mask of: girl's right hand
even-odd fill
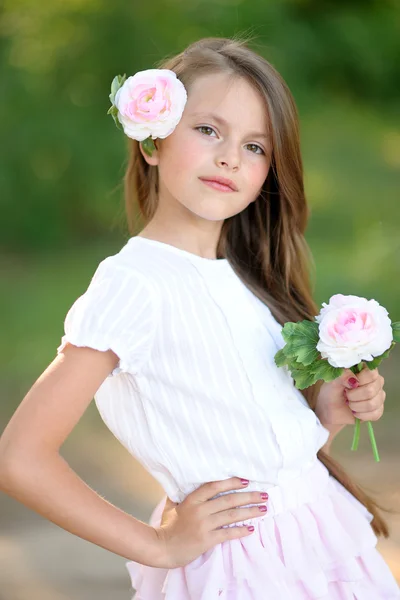
[[[266,499],[261,497],[261,493],[256,491],[250,492],[223,494],[217,498],[213,498],[216,494],[244,487],[239,477],[233,477],[225,480],[209,482],[202,485],[190,494],[180,503],[174,503],[168,497],[163,512],[160,526],[154,528],[161,548],[159,564],[153,566],[164,568],[173,568],[184,566],[217,544],[227,540],[244,537],[252,534],[247,525],[222,528],[222,526],[265,514],[260,511],[260,506],[246,507],[240,505],[263,503]]]

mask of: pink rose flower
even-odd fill
[[[393,333],[388,311],[373,299],[369,301],[365,298],[352,295],[337,294],[330,297],[329,304],[323,303],[323,307],[315,319],[319,324],[319,340],[316,348],[321,354],[322,358],[326,358],[331,366],[349,368],[363,361],[370,361],[384,353],[391,345],[393,338]]]
[[[126,135],[138,141],[143,141],[149,137],[153,139],[166,137],[172,133],[180,120],[187,100],[187,93],[185,87],[173,71],[166,69],[147,69],[127,78],[115,95],[114,104],[118,110],[118,119],[122,126]]]

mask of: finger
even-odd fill
[[[358,384],[358,380],[357,378],[350,369],[344,369],[344,370],[341,376],[335,380],[339,385],[343,385],[345,388],[352,389],[353,385],[349,383],[349,380],[352,379]]]
[[[214,546],[228,540],[235,539],[247,536],[252,534],[255,530],[254,525],[252,530],[249,530],[249,525],[240,525],[236,526],[223,528],[209,532],[209,536],[212,541],[213,546]]]
[[[206,510],[205,514],[209,515],[228,510],[238,508],[243,508],[252,504],[256,505],[268,503],[268,492],[263,493],[259,491],[236,493],[234,490],[233,492],[221,495],[217,498],[204,504]]]
[[[359,382],[359,385],[364,385],[374,381],[378,379],[380,376],[379,372],[377,368],[370,370],[366,365],[356,376]]]
[[[236,524],[234,525],[239,526],[239,522],[248,519],[259,517],[265,514],[268,509],[267,505],[263,505],[266,510],[260,510],[260,506],[242,507],[227,510],[210,515],[208,519],[209,527],[214,530],[225,525]]]
[[[360,415],[364,415],[368,413],[383,409],[383,405],[386,397],[386,393],[383,389],[378,395],[371,399],[357,402],[349,401],[348,406],[356,416]]]
[[[354,374],[350,369],[346,369],[341,376],[342,382],[347,389],[354,389],[363,385],[365,385],[381,378],[383,379],[379,373],[378,368],[371,370],[365,365],[362,370],[358,373]]]
[[[353,389],[359,387],[360,384],[359,379],[359,374],[354,374],[350,369],[346,369],[342,374],[340,378],[341,382],[342,385],[347,389]]]
[[[378,409],[373,411],[365,412],[361,413],[353,411],[353,415],[354,417],[359,419],[362,421],[376,421],[380,419],[381,418],[384,411],[383,406]]]
[[[381,381],[379,379],[369,383],[365,384],[361,386],[351,390],[346,389],[348,400],[354,402],[360,402],[373,399],[376,395],[377,396],[382,389]]]
[[[245,489],[248,483],[248,480],[241,479],[240,477],[231,477],[231,478],[224,480],[211,481],[201,485],[187,496],[183,502],[188,503],[196,502],[196,503],[209,501],[224,492],[226,493],[233,490],[240,489]],[[247,483],[241,483],[246,481]]]

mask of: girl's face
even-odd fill
[[[264,102],[256,90],[243,78],[230,78],[225,74],[213,74],[197,78],[191,87],[182,117],[173,133],[164,139],[156,140],[157,150],[151,158],[141,152],[149,164],[158,165],[159,175],[159,207],[164,213],[169,210],[182,216],[193,217],[197,220],[220,221],[239,213],[257,198],[269,171],[272,150],[270,138],[267,113]],[[221,177],[231,180],[236,190],[223,191],[205,183],[204,179]]]

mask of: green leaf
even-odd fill
[[[289,322],[285,323],[282,329],[282,335],[286,343],[292,341],[293,337],[297,339],[301,338],[306,341],[310,344],[313,343],[315,347],[319,338],[319,326],[317,322],[308,320],[305,320],[297,322]]]
[[[111,87],[111,92],[109,96],[111,102],[114,104],[115,98],[115,96],[118,90],[122,86],[126,79],[126,74],[122,75],[124,76],[119,75],[115,76],[112,82]]]
[[[305,365],[310,365],[319,358],[319,352],[315,348],[315,346],[305,344],[299,345],[294,343],[291,347],[293,355],[296,357],[297,361]]]
[[[282,330],[282,336],[286,342],[285,353],[287,356],[291,356],[305,365],[309,365],[319,357],[319,353],[316,349],[319,337],[319,328],[318,323],[309,320],[305,320],[297,323],[289,322],[285,324]]]
[[[154,150],[155,152],[156,148],[153,139],[149,137],[147,138],[141,142],[141,145],[146,154],[147,154],[151,157]]]
[[[289,342],[291,336],[295,328],[296,323],[292,322],[286,322],[283,326],[281,333],[283,338],[286,343]]]
[[[303,389],[308,387],[314,384],[317,380],[315,377],[314,373],[308,371],[304,369],[298,370],[294,369],[290,371],[295,383],[296,389]]]
[[[325,359],[317,359],[307,366],[301,363],[292,358],[289,358],[288,367],[295,382],[296,387],[299,389],[312,385],[321,379],[324,381],[332,381],[341,375],[344,369],[334,367]]]
[[[393,337],[394,341],[398,343],[400,343],[400,321],[398,322],[392,322],[391,327],[392,325]]]
[[[290,363],[291,367],[295,370],[304,371],[312,371],[312,365],[304,365],[293,358],[290,359]]]
[[[122,129],[122,127],[119,121],[117,116],[118,114],[118,110],[116,106],[114,105],[112,105],[107,112],[107,114],[111,114],[115,123],[119,129]]]
[[[112,105],[107,112],[107,114],[115,114],[115,116],[118,112],[118,110],[116,106],[114,105]]]
[[[288,364],[288,358],[284,352],[283,348],[282,350],[281,348],[275,355],[274,357],[275,363],[278,367],[281,367],[287,364]]]
[[[338,377],[343,373],[343,368],[333,367],[326,359],[317,360],[313,366],[312,364],[312,369],[316,376],[317,380],[322,379],[327,382],[332,381]]]

